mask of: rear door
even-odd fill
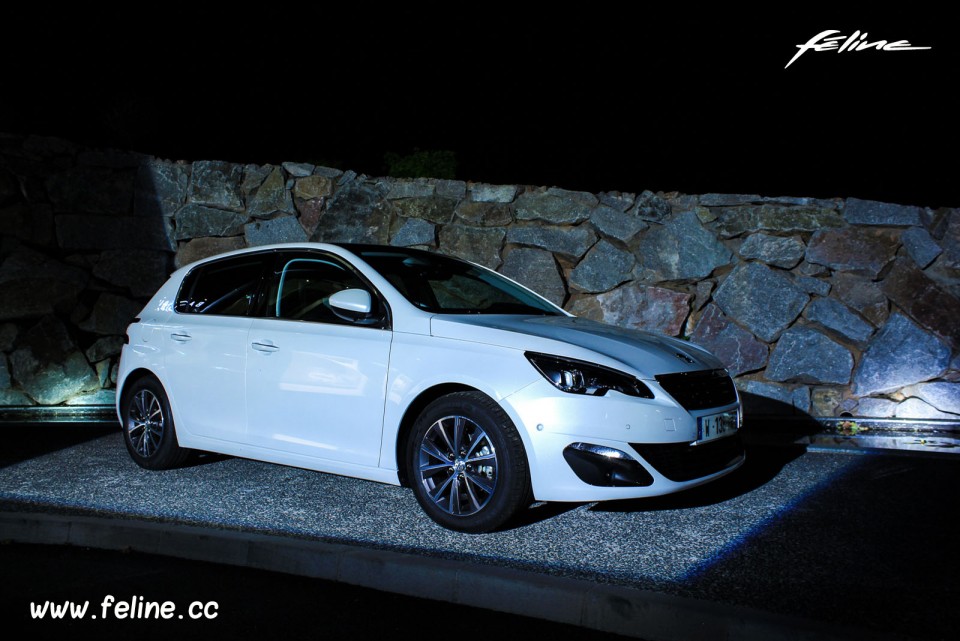
[[[163,334],[166,373],[165,380],[174,408],[178,431],[187,432],[190,436],[240,443],[244,438],[247,422],[245,396],[247,337],[252,321],[250,314],[254,308],[264,274],[271,263],[272,253],[258,253],[241,255],[201,265],[187,275],[178,294],[171,320]]]

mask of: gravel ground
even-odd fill
[[[0,454],[0,507],[9,511],[72,511],[123,518],[150,519],[340,542],[530,570],[628,586],[924,638],[952,638],[958,629],[943,604],[960,599],[956,578],[960,559],[951,522],[960,504],[955,489],[960,463],[956,457],[881,455],[775,447],[753,449],[744,468],[717,483],[670,497],[584,505],[548,504],[534,506],[510,529],[487,535],[465,535],[442,529],[422,514],[411,492],[402,488],[229,457],[207,456],[182,469],[160,472],[143,471],[129,459],[118,430],[57,426],[4,427],[11,445]]]

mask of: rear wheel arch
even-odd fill
[[[151,378],[157,381],[167,396],[168,400],[172,405],[173,403],[168,392],[168,385],[155,371],[147,367],[140,367],[129,372],[126,377],[118,386],[116,392],[116,398],[118,407],[122,408],[127,399],[126,396],[130,390],[134,388],[138,382],[145,378]]]
[[[136,383],[145,377],[151,377],[159,381],[159,377],[154,372],[147,368],[140,368],[130,371],[117,390],[116,398],[119,406],[122,407],[125,402],[126,396]]]
[[[169,469],[181,466],[188,458],[190,451],[179,446],[173,414],[170,406],[169,397],[161,381],[149,371],[145,370],[134,378],[128,376],[120,400],[120,418],[125,444],[133,460],[142,467],[155,470]]]

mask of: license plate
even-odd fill
[[[733,410],[724,413],[705,416],[698,418],[698,437],[697,442],[706,442],[734,434],[738,428],[738,415],[737,411]]]

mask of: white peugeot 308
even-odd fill
[[[468,533],[498,529],[534,500],[584,502],[644,497],[679,491],[721,477],[743,464],[740,402],[732,380],[716,357],[689,342],[577,318],[517,283],[481,266],[431,252],[394,247],[302,243],[241,250],[201,261],[175,271],[129,327],[119,367],[117,410],[131,457],[144,468],[159,469],[182,465],[190,450],[209,451],[411,487],[427,515],[445,527]]]

